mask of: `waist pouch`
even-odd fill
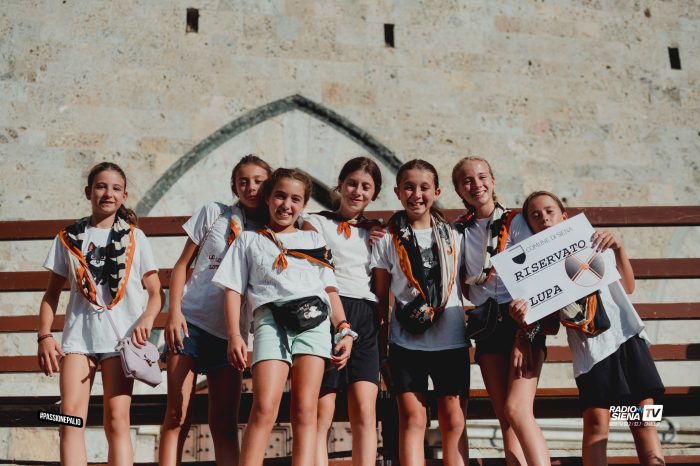
[[[283,302],[270,303],[267,305],[271,310],[276,323],[285,328],[294,332],[302,332],[316,327],[328,318],[328,305],[318,296],[310,296]]]

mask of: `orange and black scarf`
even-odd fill
[[[560,310],[560,320],[563,325],[567,327],[576,329],[588,335],[596,335],[610,328],[610,321],[604,308],[600,295],[600,291],[596,291],[567,306]]]
[[[486,282],[493,273],[494,268],[491,263],[491,257],[503,251],[506,247],[510,229],[510,225],[516,213],[508,210],[500,204],[496,202],[496,206],[487,225],[487,230],[484,239],[484,264],[480,273],[474,276],[468,276],[465,283],[480,285]],[[462,234],[470,226],[476,222],[476,213],[470,210],[455,222],[455,226]]]
[[[280,250],[272,266],[280,272],[286,269],[288,263],[286,257],[287,255],[303,259],[315,264],[335,270],[333,265],[331,252],[327,247],[322,247],[311,249],[287,249],[278,237],[268,226],[256,231],[271,240]]]
[[[416,310],[423,316],[415,318],[422,321],[433,321],[443,312],[451,294],[457,270],[457,258],[454,234],[449,224],[435,216],[431,216],[432,230],[436,240],[440,267],[440,274],[436,278],[434,286],[429,287],[421,253],[415,234],[411,226],[405,211],[399,211],[393,215],[389,221],[389,231],[399,259],[399,264],[411,287],[417,291],[418,295],[413,302],[405,306]]]
[[[125,220],[117,216],[111,230],[110,242],[107,247],[107,254],[105,264],[108,285],[112,300],[108,305],[108,309],[112,309],[124,296],[133,260],[136,243],[134,239],[134,230],[135,226],[130,224]],[[87,277],[88,265],[82,251],[82,246],[86,230],[91,217],[85,217],[68,226],[59,232],[58,237],[69,253],[70,268],[75,275],[78,290],[89,302],[97,306],[96,291],[91,282]]]
[[[368,219],[362,215],[361,215],[354,219],[346,219],[336,212],[326,211],[322,211],[317,214],[338,223],[337,234],[342,235],[347,239],[351,237],[351,227],[355,227],[369,230],[374,227],[382,227],[382,220]]]

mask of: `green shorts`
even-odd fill
[[[263,305],[254,311],[253,365],[263,360],[282,360],[291,365],[294,355],[314,355],[328,359],[331,357],[330,320],[326,320],[316,327],[299,333],[293,332],[279,327],[275,321],[270,309]],[[287,350],[281,332],[286,331],[289,346],[291,352]]]

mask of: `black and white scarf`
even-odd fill
[[[107,250],[105,262],[105,269],[107,273],[107,282],[112,300],[108,305],[108,309],[112,309],[124,296],[133,259],[135,249],[134,230],[135,226],[116,215],[112,228],[110,242],[107,246]],[[85,217],[63,229],[59,233],[59,239],[69,252],[69,269],[75,276],[78,290],[88,301],[97,306],[96,291],[91,282],[87,277],[88,265],[82,251],[82,247],[87,227],[90,221],[90,217]]]

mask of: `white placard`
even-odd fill
[[[615,265],[614,253],[610,250],[601,254],[591,248],[591,238],[595,231],[583,213],[549,228],[519,243],[492,257],[492,263],[512,297],[526,299],[530,305],[525,321],[529,324],[621,278]]]

